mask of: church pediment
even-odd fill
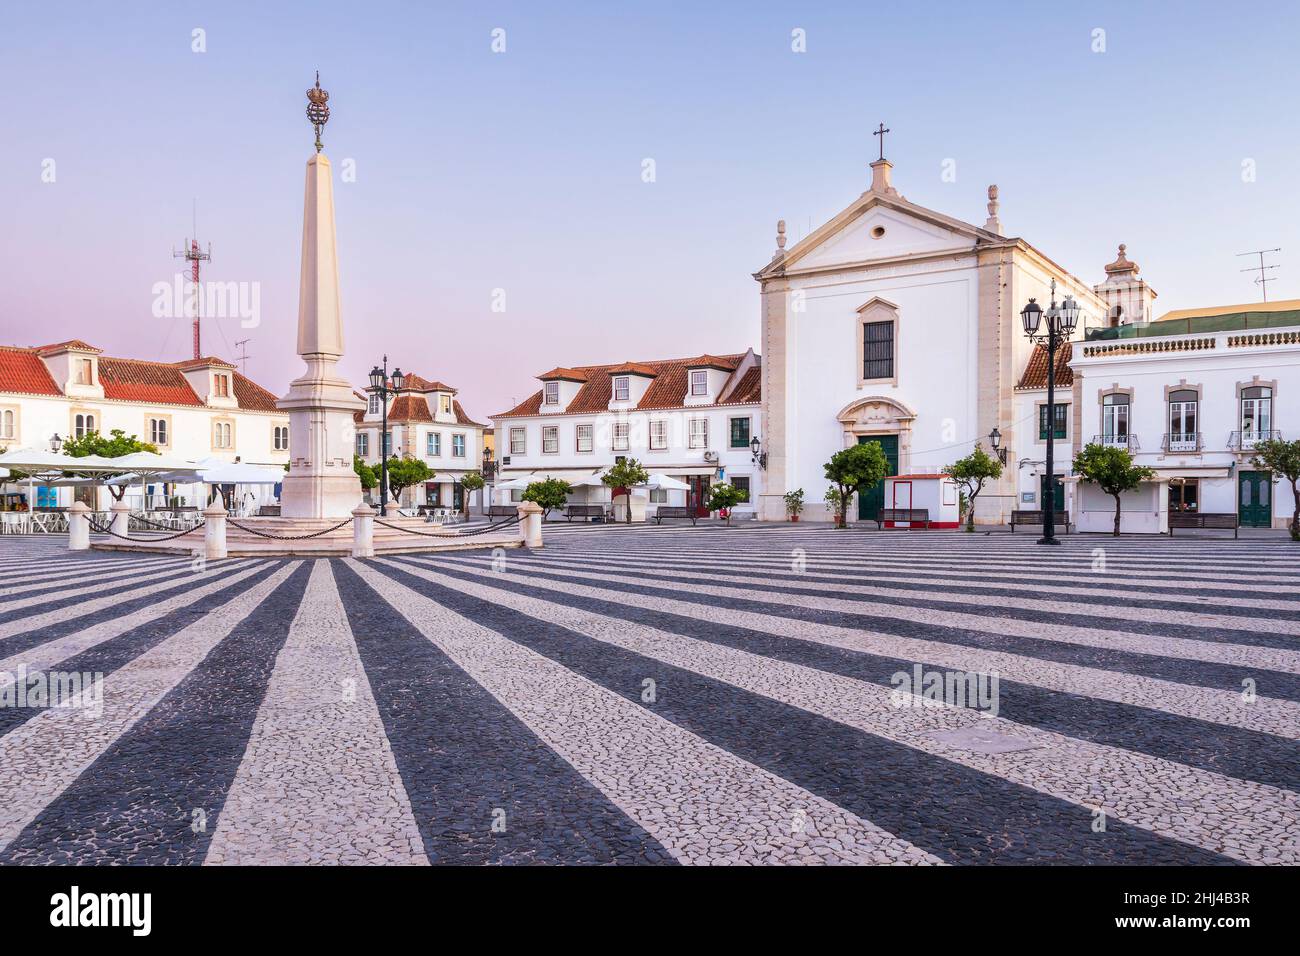
[[[837,420],[849,431],[879,429],[885,427],[900,427],[916,418],[916,412],[897,399],[876,395],[857,400],[844,407],[837,416]]]
[[[786,268],[811,269],[948,250],[959,251],[972,248],[973,237],[925,220],[877,201],[864,208],[861,213],[832,233],[823,237],[817,245],[787,259]]]

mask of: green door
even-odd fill
[[[1241,471],[1239,475],[1239,522],[1242,527],[1258,527],[1267,528],[1271,526],[1271,473],[1259,471]]]
[[[1056,476],[1055,480],[1054,511],[1055,515],[1062,516],[1065,510],[1065,491],[1062,476]],[[1047,498],[1047,476],[1043,475],[1040,479],[1040,507],[1045,506]]]
[[[879,512],[884,506],[884,480],[859,496],[858,513],[859,520],[875,520]],[[862,444],[873,441],[878,442],[881,446],[889,465],[887,475],[898,475],[898,435],[881,435],[879,436],[859,436],[858,443]]]

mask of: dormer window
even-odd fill
[[[694,369],[690,371],[690,394],[693,396],[706,396],[708,392],[707,371],[703,369]]]
[[[630,397],[630,380],[628,376],[625,375],[621,376],[617,376],[613,378],[613,392],[614,400],[621,402],[628,401]]]
[[[85,358],[79,358],[75,360],[75,384],[89,386],[94,384],[93,369],[93,359]]]
[[[452,409],[451,400],[451,396],[447,394],[442,394],[440,397],[440,409],[443,414],[451,414]]]
[[[549,381],[544,384],[544,404],[550,406],[554,406],[559,404],[559,381]]]
[[[372,392],[369,396],[368,401],[368,414],[377,415],[381,413],[382,410],[380,394]]]
[[[213,393],[215,397],[226,398],[230,396],[230,377],[226,374],[218,373],[213,375],[214,387]]]

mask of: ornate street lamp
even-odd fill
[[[767,464],[767,453],[761,450],[761,443],[759,437],[755,436],[751,439],[750,446],[753,463],[758,465],[762,470],[766,470]]]
[[[387,356],[384,355],[382,368],[375,366],[370,373],[370,390],[381,399],[381,419],[380,452],[381,464],[380,483],[381,487],[380,515],[385,518],[388,493],[387,464],[389,451],[387,444],[388,436],[387,415],[388,399],[402,390],[405,385],[405,377],[399,368],[394,369],[390,378],[387,368]]]
[[[63,444],[63,440],[58,433],[55,433],[50,440],[49,446],[52,453],[59,454]]]
[[[1056,355],[1061,345],[1070,338],[1078,322],[1080,309],[1076,301],[1068,294],[1059,306],[1055,300],[1056,280],[1051,280],[1051,302],[1046,314],[1032,297],[1021,313],[1022,323],[1026,336],[1033,342],[1046,347],[1048,360],[1047,385],[1047,414],[1048,420],[1045,468],[1046,484],[1043,496],[1043,537],[1039,539],[1038,544],[1056,545],[1060,543],[1054,534],[1055,484],[1054,465],[1055,377]],[[1044,317],[1047,321],[1046,333],[1038,331]]]
[[[991,446],[998,457],[1001,464],[1006,465],[1008,450],[1001,447],[1001,437],[1000,430],[995,426],[988,436],[990,441]]]

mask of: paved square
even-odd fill
[[[1034,535],[840,532],[811,526],[755,525],[733,529],[548,527],[546,549],[337,561],[241,560],[199,567],[177,557],[66,552],[64,538],[0,538],[0,671],[52,689],[70,674],[104,674],[99,705],[56,707],[8,682],[0,714],[0,863],[588,863],[1215,863],[1300,863],[1300,549],[1282,537],[1139,539],[1070,536],[1058,550],[1035,546]]]

